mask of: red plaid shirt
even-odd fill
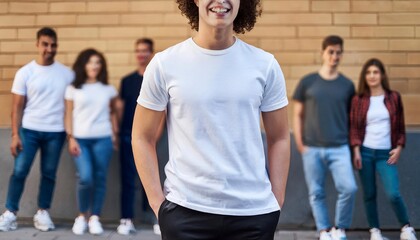
[[[350,119],[350,142],[351,146],[361,146],[364,140],[367,122],[367,113],[369,108],[370,102],[370,95],[365,94],[361,96],[357,95],[353,97],[351,104]],[[405,131],[404,114],[402,101],[399,93],[395,91],[391,91],[389,92],[385,92],[384,102],[390,116],[391,132],[391,143],[393,149],[398,145],[405,146]]]

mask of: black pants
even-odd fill
[[[165,200],[159,209],[158,218],[163,240],[251,240],[273,240],[276,228],[280,215],[280,211],[276,211],[271,213],[252,216],[231,216],[205,213],[189,209],[178,205],[167,200]]]

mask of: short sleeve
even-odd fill
[[[74,81],[75,77],[75,75],[74,71],[66,67],[67,69],[67,83],[70,84]]]
[[[263,98],[262,103],[260,108],[262,112],[266,112],[276,110],[285,107],[288,103],[287,94],[284,76],[279,64],[273,57],[267,76],[266,84],[264,90]]]
[[[350,97],[351,95],[350,99],[356,94],[355,87],[353,83],[351,81],[350,88]]]
[[[157,54],[151,61],[147,67],[145,72],[142,85],[139,96],[137,100],[138,104],[139,104],[146,108],[157,111],[161,111],[165,110],[169,100],[169,96],[166,89],[166,85],[163,72],[162,67],[159,61],[159,54]]]
[[[28,76],[27,71],[25,71],[25,68],[22,68],[17,71],[17,72],[14,79],[11,91],[12,93],[24,96],[28,95],[27,94],[26,84]]]
[[[300,102],[304,102],[305,100],[305,90],[304,77],[298,84],[295,90],[293,95],[293,99],[298,101]]]
[[[65,99],[68,100],[74,100],[74,95],[75,89],[73,85],[68,85],[70,86],[67,86],[65,93]]]
[[[110,91],[109,89],[111,99],[112,98],[116,98],[114,97],[118,96],[118,93],[115,87],[111,85],[109,87]]]

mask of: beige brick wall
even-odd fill
[[[350,0],[263,0],[264,12],[256,27],[252,32],[240,37],[249,43],[254,44],[274,54],[280,63],[286,77],[289,97],[292,93],[300,78],[309,72],[318,70],[320,63],[320,46],[322,38],[329,34],[340,34],[345,40],[345,55],[340,70],[356,82],[362,64],[370,57],[378,57],[384,61],[389,72],[392,87],[402,93],[405,106],[407,126],[420,126],[420,53],[420,0],[378,0],[372,1]],[[36,30],[45,25],[55,27],[59,36],[59,52],[57,59],[70,66],[80,50],[89,47],[94,47],[104,52],[108,60],[112,85],[118,86],[121,77],[134,69],[133,46],[135,39],[139,37],[153,37],[156,41],[156,49],[160,51],[195,34],[190,29],[185,18],[180,15],[174,0],[139,0],[135,1],[89,0],[24,0],[14,1],[0,0],[0,127],[10,127],[10,108],[11,100],[10,89],[16,70],[36,56],[35,37]]]

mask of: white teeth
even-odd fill
[[[228,10],[229,9],[223,8],[213,8],[210,10],[216,13],[226,13]]]

